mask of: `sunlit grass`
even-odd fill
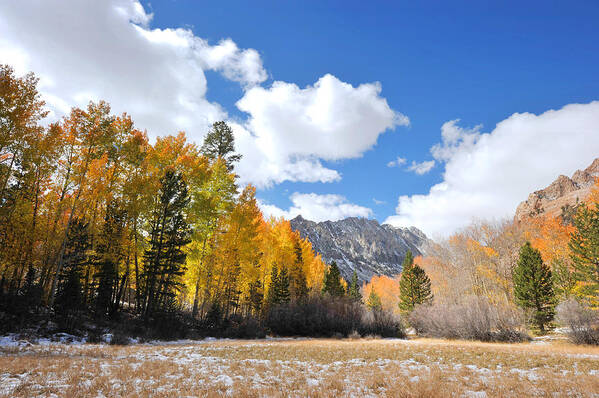
[[[309,340],[219,341],[189,345],[79,346],[53,345],[0,349],[0,396],[20,397],[57,395],[62,396],[150,396],[224,396],[247,397],[270,396],[326,397],[351,396],[423,397],[460,396],[513,396],[597,396],[599,392],[599,348],[578,346],[559,341],[519,344],[500,344],[426,339],[404,340],[336,340],[313,339]]]

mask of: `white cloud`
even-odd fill
[[[237,137],[237,148],[244,156],[238,169],[242,182],[251,182],[261,188],[285,181],[330,182],[342,178],[337,171],[324,166],[321,162],[359,157],[376,143],[378,136],[388,129],[409,123],[408,118],[390,108],[385,99],[380,96],[381,88],[379,83],[364,84],[354,87],[329,74],[322,77],[312,86],[301,88],[291,83],[275,81],[270,88],[259,87],[268,77],[258,52],[253,49],[240,49],[232,39],[223,39],[213,46],[187,29],[153,29],[151,25],[152,15],[146,12],[138,0],[20,0],[0,2],[0,62],[14,65],[18,73],[33,71],[40,77],[40,90],[51,111],[51,118],[56,119],[69,112],[71,106],[85,107],[89,100],[107,99],[115,113],[129,112],[139,128],[147,129],[151,137],[184,131],[198,144],[213,121],[228,119],[227,112],[217,103],[206,100],[207,84],[205,70],[215,70],[231,81],[238,82],[246,92],[236,105],[249,116],[247,120],[238,120],[234,127]]]
[[[430,160],[432,161],[428,161],[418,162],[412,161],[411,165],[408,168],[409,171],[413,171],[415,173],[419,175],[423,175],[431,171],[432,169],[435,165],[435,160]]]
[[[151,17],[137,0],[79,0],[75,1],[53,0],[40,1],[21,0],[17,2],[7,1],[0,3],[0,62],[14,65],[19,73],[34,71],[40,78],[40,89],[55,119],[68,112],[71,106],[85,106],[89,100],[105,99],[110,103],[115,113],[129,112],[140,127],[147,128],[153,137],[183,130],[198,141],[212,122],[227,117],[220,105],[206,100],[207,83],[204,71],[210,69],[219,71],[227,78],[247,86],[263,82],[267,76],[258,53],[254,49],[241,50],[229,39],[212,46],[186,29],[149,29]]]
[[[240,152],[250,155],[243,158],[238,169],[243,180],[251,181],[259,186],[266,186],[284,181],[317,181],[326,182],[338,180],[340,176],[336,171],[322,167],[321,160],[332,161],[358,157],[375,145],[380,134],[399,125],[410,124],[407,117],[391,109],[384,98],[380,97],[381,87],[379,83],[362,84],[356,87],[341,81],[332,75],[328,74],[319,79],[314,85],[301,88],[294,84],[279,81],[275,81],[270,88],[256,87],[250,88],[237,103],[238,108],[249,115],[247,123],[236,128]]]
[[[406,163],[407,161],[407,159],[400,157],[396,157],[398,158],[387,163],[387,167],[398,167]]]
[[[348,202],[346,198],[342,196],[333,194],[327,194],[321,195],[313,193],[303,194],[297,192],[291,195],[292,206],[287,211],[268,203],[258,202],[262,211],[266,216],[283,217],[287,219],[291,219],[299,215],[306,219],[318,222],[328,220],[334,221],[350,217],[368,217],[372,215],[372,209],[354,204]]]
[[[379,205],[386,204],[386,201],[379,200],[375,198],[373,198],[373,202],[377,205]]]
[[[415,225],[430,235],[447,235],[466,225],[474,219],[513,217],[516,206],[532,192],[548,185],[560,174],[571,175],[575,170],[587,167],[599,154],[599,102],[595,101],[588,104],[570,104],[558,110],[551,110],[539,115],[528,113],[517,113],[500,122],[491,133],[480,133],[480,126],[473,129],[462,129],[453,121],[443,124],[442,143],[433,147],[432,152],[436,159],[446,161],[443,182],[432,187],[428,195],[401,196],[398,202],[397,215],[389,217],[385,222],[398,226]]]

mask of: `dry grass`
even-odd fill
[[[599,396],[599,348],[578,346],[558,341],[536,344],[499,344],[425,339],[407,340],[306,340],[220,341],[183,345],[140,345],[119,347],[91,345],[75,346],[60,345],[7,348],[0,349],[0,396],[21,397],[42,396],[95,397],[146,396],[167,397],[190,396],[215,397],[225,396],[244,397],[331,397],[354,396],[421,397],[471,396],[517,397],[526,396]]]

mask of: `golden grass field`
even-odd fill
[[[544,341],[521,344],[501,344],[425,339],[398,340],[376,339],[339,340],[323,339],[291,339],[248,341],[224,340],[170,344],[142,344],[125,346],[52,344],[0,348],[0,397],[58,396],[63,397],[183,397],[187,396],[214,397],[375,397],[518,397],[529,396],[552,397],[568,396],[599,397],[599,347],[575,346],[562,341]]]

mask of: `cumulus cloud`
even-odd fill
[[[287,210],[283,210],[276,206],[262,202],[259,203],[261,210],[266,216],[283,217],[287,219],[291,219],[299,215],[309,220],[318,222],[328,220],[334,221],[350,217],[369,217],[373,214],[371,209],[348,202],[346,198],[340,195],[330,194],[321,195],[313,193],[303,194],[297,192],[291,195],[292,206]]]
[[[34,71],[40,78],[40,90],[51,111],[51,118],[56,119],[69,112],[71,106],[83,107],[91,100],[108,100],[115,113],[129,112],[139,128],[147,129],[151,137],[183,131],[199,143],[213,121],[229,119],[227,112],[217,103],[206,100],[207,84],[205,71],[214,70],[243,87],[245,93],[236,106],[247,115],[247,120],[238,120],[234,124],[238,150],[244,156],[238,170],[242,180],[263,187],[286,181],[319,182],[337,181],[342,177],[336,170],[323,166],[323,161],[358,157],[375,144],[379,135],[395,126],[408,124],[407,117],[391,109],[382,96],[380,84],[374,83],[352,86],[329,74],[322,77],[313,85],[301,88],[291,83],[276,81],[268,88],[260,87],[268,78],[259,53],[254,49],[240,49],[232,39],[223,39],[214,45],[195,35],[191,30],[178,28],[155,29],[151,27],[152,15],[146,11],[138,0],[21,0],[0,2],[0,62],[13,65],[19,73]]]
[[[151,136],[161,135],[183,130],[198,141],[212,122],[227,117],[221,106],[206,99],[207,82],[204,71],[212,69],[220,72],[227,78],[249,87],[265,80],[267,76],[258,53],[254,49],[241,50],[230,40],[224,40],[213,47],[187,29],[150,29],[151,16],[137,0],[75,1],[51,0],[43,1],[21,0],[17,2],[0,2],[0,62],[12,64],[21,73],[33,71],[40,77],[40,89],[55,119],[69,112],[71,106],[85,106],[89,100],[105,99],[111,103],[114,113],[129,112],[140,127],[148,129]]]
[[[398,167],[406,163],[407,161],[407,159],[403,158],[398,156],[396,159],[391,161],[387,163],[387,167]]]
[[[239,166],[239,175],[259,186],[266,186],[284,181],[312,181],[330,182],[341,178],[337,172],[322,166],[321,160],[333,161],[358,157],[375,145],[380,134],[399,125],[409,125],[408,117],[391,109],[385,99],[380,96],[382,86],[378,83],[362,84],[356,87],[342,81],[330,74],[326,74],[313,85],[301,88],[294,84],[276,80],[269,89],[259,86],[249,89],[237,103],[237,107],[248,114],[248,122],[237,127],[236,132],[241,152],[252,154],[243,158]]]
[[[396,226],[417,226],[431,236],[445,236],[466,225],[474,218],[482,219],[512,217],[519,202],[526,199],[529,193],[547,186],[560,174],[571,175],[575,170],[587,167],[599,153],[599,101],[586,104],[569,104],[558,110],[551,110],[539,115],[528,113],[517,113],[502,121],[489,133],[480,133],[480,126],[470,129],[460,128],[455,120],[444,124],[442,130],[442,142],[431,149],[433,156],[437,159],[446,161],[442,182],[433,186],[427,195],[400,196],[395,214],[385,221]]]
[[[423,175],[431,171],[432,169],[435,165],[435,160],[430,160],[432,161],[428,161],[418,162],[412,161],[411,165],[408,168],[408,170],[413,172],[419,175]]]

